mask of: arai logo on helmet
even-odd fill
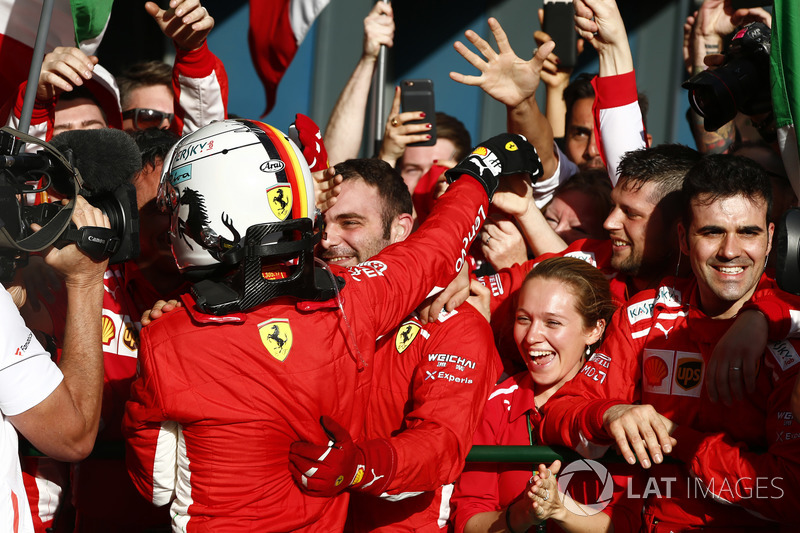
[[[282,171],[285,167],[284,161],[272,159],[265,162],[260,166],[260,170],[264,172],[275,173]]]

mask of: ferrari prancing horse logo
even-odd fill
[[[278,318],[265,321],[259,324],[259,331],[262,342],[269,353],[277,360],[283,362],[290,352],[292,345],[293,337],[290,325],[288,319]]]
[[[395,345],[398,353],[403,353],[416,337],[420,330],[420,326],[413,322],[407,322],[402,325],[398,331],[395,341]]]
[[[291,187],[287,184],[278,184],[266,189],[269,205],[275,216],[282,220],[286,220],[292,210],[293,199]]]

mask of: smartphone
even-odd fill
[[[543,8],[544,12],[542,30],[550,36],[556,44],[554,51],[560,61],[560,66],[564,68],[573,68],[577,61],[577,32],[575,31],[574,8],[572,0],[544,0]]]
[[[411,143],[407,146],[432,146],[436,144],[436,112],[434,96],[433,83],[431,79],[414,79],[401,81],[401,106],[403,112],[412,111],[421,111],[425,113],[426,118],[407,122],[407,124],[418,124],[431,123],[432,127],[429,131],[431,138],[426,141]]]

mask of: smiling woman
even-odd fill
[[[541,421],[539,409],[556,391],[579,373],[585,361],[602,339],[605,327],[615,310],[607,280],[600,270],[581,260],[569,257],[556,257],[540,262],[528,275],[520,290],[514,325],[514,338],[527,370],[513,376],[497,386],[487,402],[482,422],[475,434],[472,444],[495,445],[537,445],[536,427]],[[563,531],[608,531],[637,531],[640,518],[634,505],[623,497],[628,477],[613,469],[614,495],[604,512],[585,508],[559,491],[544,465],[538,467],[541,476],[531,475],[533,470],[514,465],[500,464],[494,469],[484,464],[468,464],[456,486],[451,500],[456,532],[524,531],[546,520],[556,523]],[[600,491],[597,480],[587,478],[570,485],[569,493],[579,495],[582,503],[598,502]],[[548,467],[555,474],[560,465],[556,462]],[[587,516],[580,516],[571,510],[581,508]]]

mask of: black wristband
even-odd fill
[[[511,505],[509,505],[506,510],[505,515],[505,519],[507,528],[510,533],[516,533],[512,526],[511,525],[510,513],[511,509]]]

